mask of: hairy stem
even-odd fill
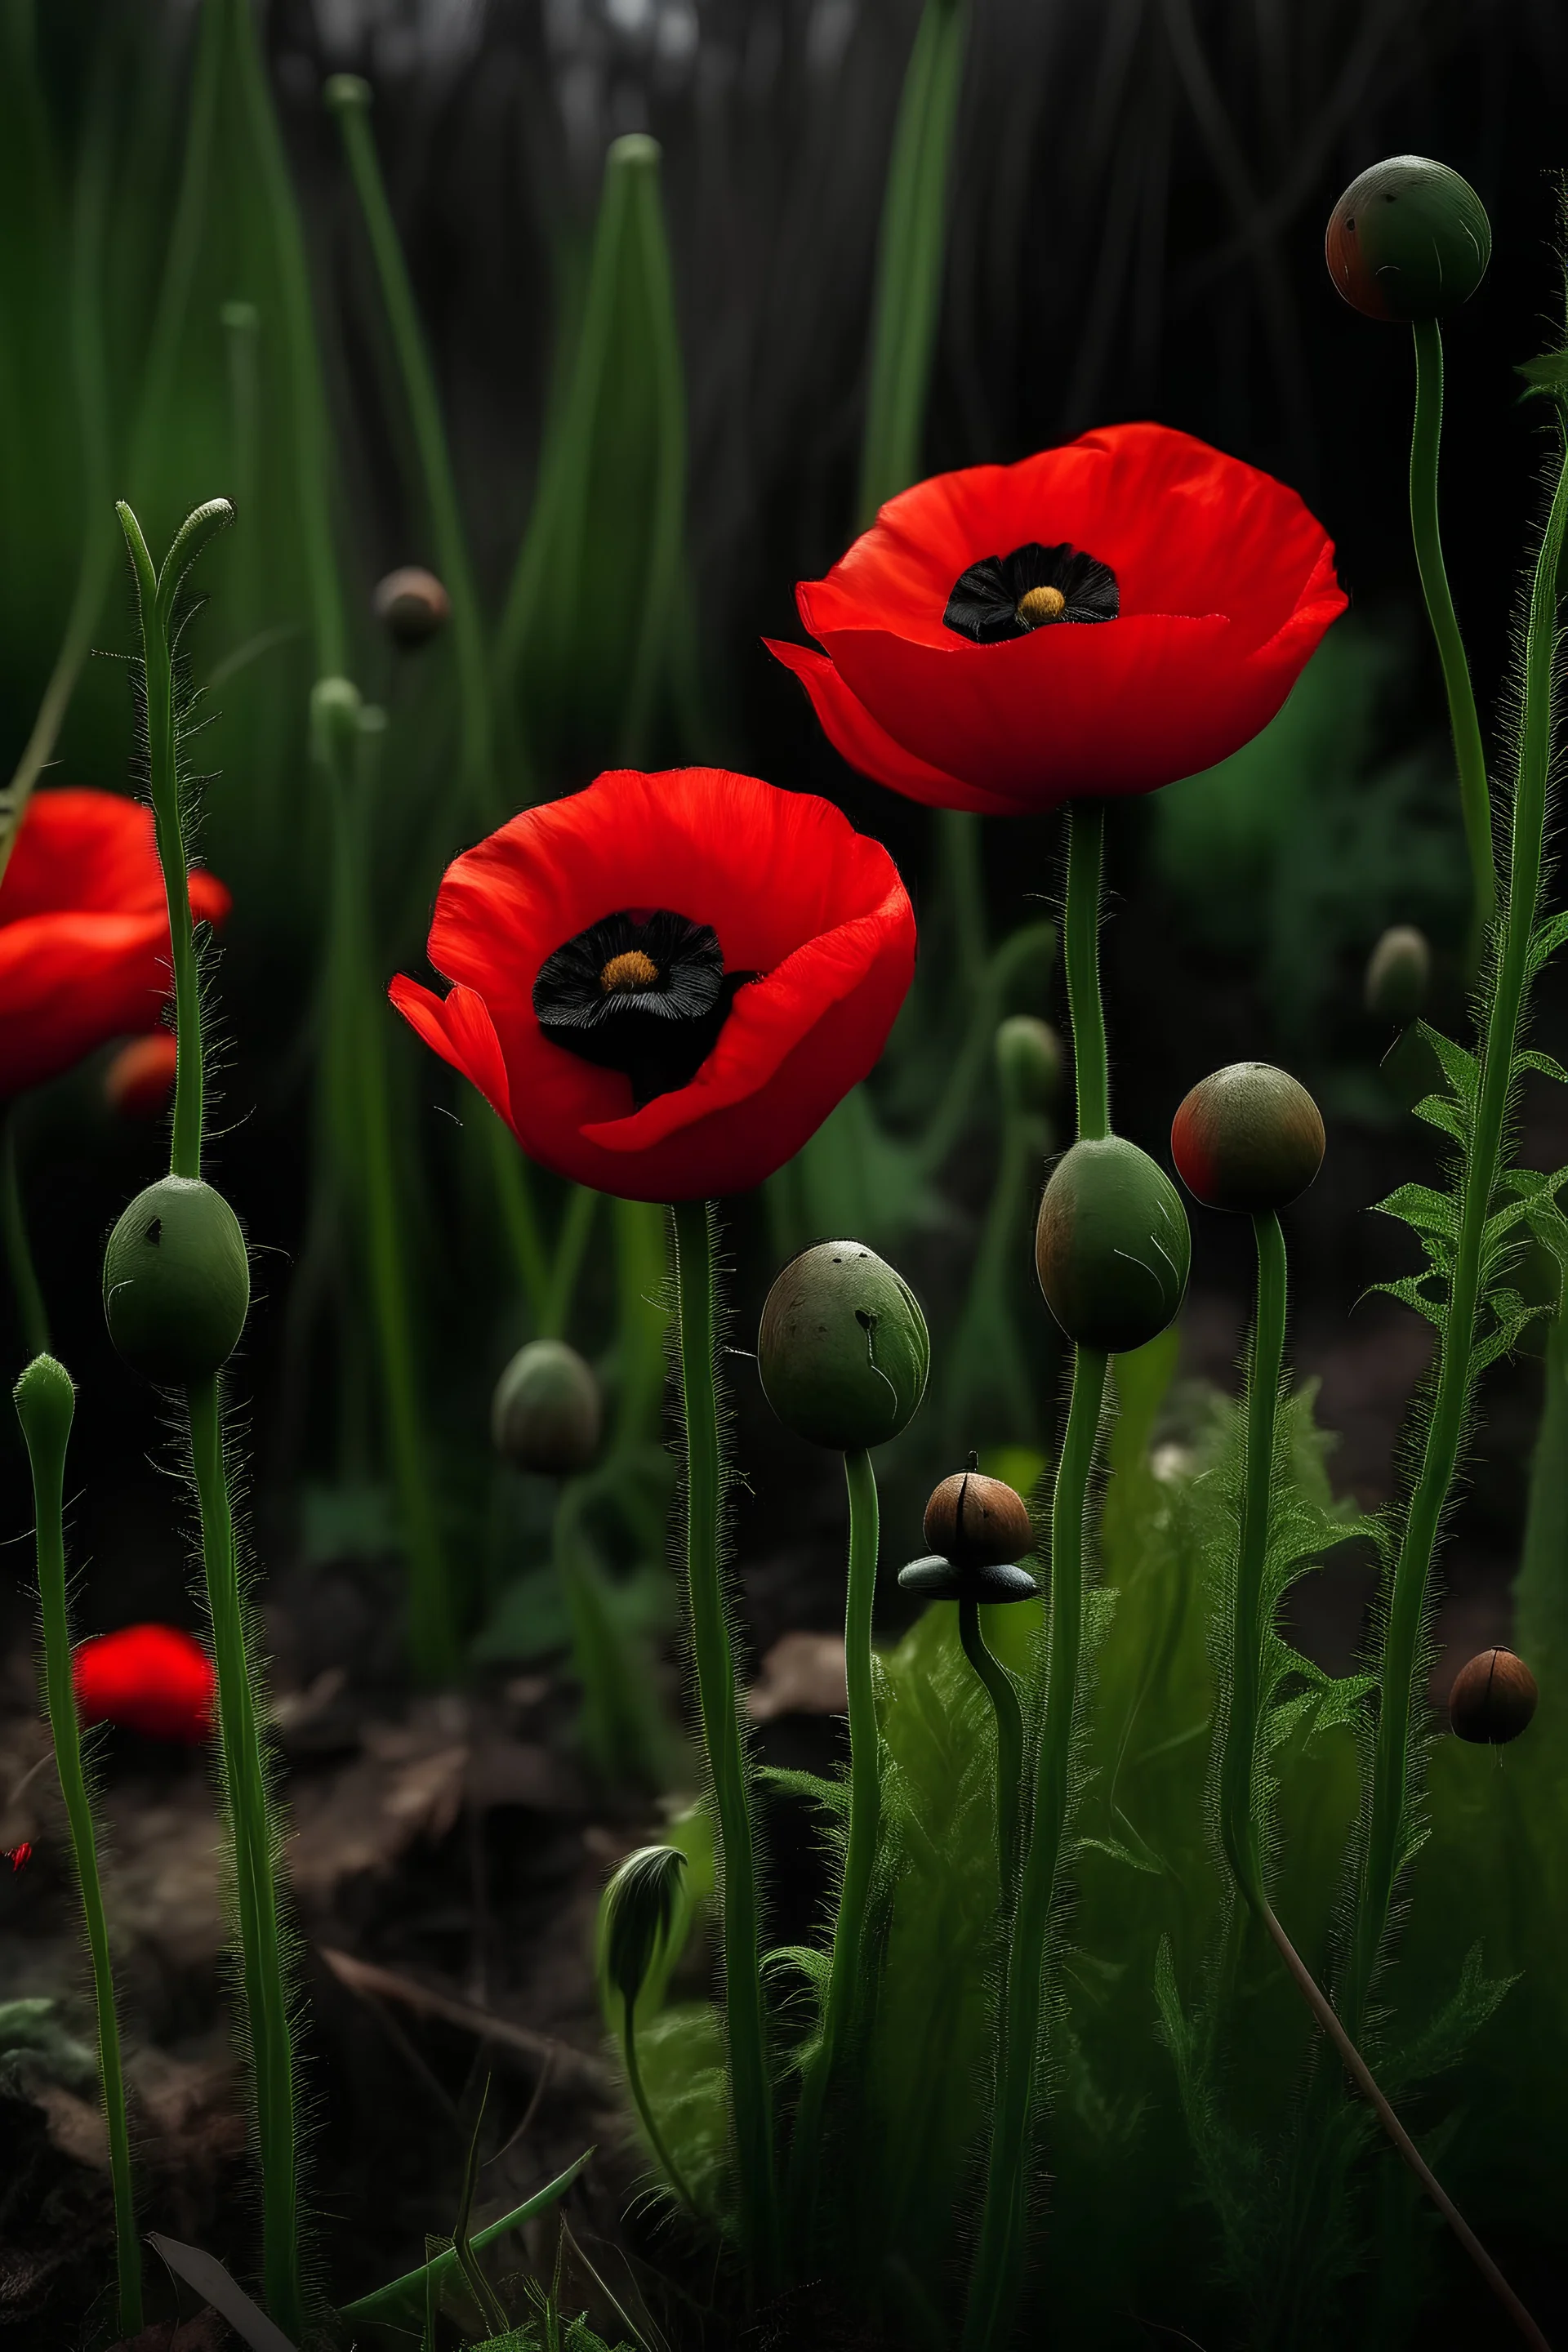
[[[223,1782],[233,1843],[241,1946],[241,1972],[252,2056],[261,2179],[264,2279],[268,2310],[288,2336],[301,2340],[304,2317],[300,2272],[297,2125],[292,2042],[275,1876],[275,1842],[255,1694],[260,1679],[247,1641],[225,1460],[218,1381],[212,1376],[188,1389],[193,1470],[199,1507],[204,1569],[213,1635]]]
[[[623,2053],[627,2080],[637,2113],[656,2158],[681,2201],[692,2211],[697,2210],[691,2192],[666,2142],[646,2093],[636,2046],[635,2001],[626,1998],[623,2003]]]
[[[777,2220],[767,2027],[761,1975],[759,1896],[746,1753],[741,1731],[735,1669],[723,1586],[721,1553],[723,1480],[715,1371],[717,1311],[711,1211],[703,1202],[679,1202],[673,1208],[681,1394],[686,1441],[686,1557],[689,1607],[701,1726],[719,1833],[717,1864],[729,2068],[743,2238],[753,2270],[765,2289],[777,2273]]]
[[[1110,1133],[1108,1056],[1099,966],[1099,940],[1104,824],[1103,808],[1099,800],[1068,803],[1068,872],[1064,949],[1073,1054],[1078,1139],[1101,1140]]]
[[[1483,1294],[1486,1229],[1500,1171],[1530,975],[1530,949],[1541,886],[1551,751],[1557,573],[1568,518],[1568,473],[1560,448],[1556,483],[1533,580],[1525,647],[1523,713],[1511,819],[1507,897],[1487,1013],[1473,1120],[1465,1155],[1460,1228],[1447,1316],[1441,1334],[1436,1386],[1394,1568],[1379,1664],[1379,1706],[1368,1828],[1360,1874],[1346,2005],[1353,2025],[1363,2015],[1381,1956],[1407,1840],[1413,1738],[1421,1634],[1433,1559],[1449,1500],[1466,1429],[1479,1312]]]
[[[1013,1676],[989,1649],[980,1621],[978,1602],[967,1599],[959,1601],[959,1635],[968,1661],[986,1690],[994,1717],[996,1739],[996,1805],[1000,1898],[1004,1916],[1011,1911],[1018,1873],[1021,1827],[1020,1812],[1024,1763],[1024,1727],[1021,1705]]]
[[[1231,1628],[1229,1701],[1220,1769],[1219,1811],[1222,1844],[1238,1886],[1249,1903],[1262,1899],[1262,1830],[1255,1810],[1255,1779],[1265,1632],[1265,1580],[1279,1398],[1283,1362],[1288,1282],[1284,1240],[1277,1214],[1267,1211],[1253,1217],[1258,1265],[1257,1308],[1247,1379],[1247,1435],[1239,1548]]]
[[[29,1454],[35,1506],[36,1553],[44,1643],[47,1705],[91,1960],[97,2024],[100,2082],[108,2137],[115,2227],[120,2331],[128,2339],[142,2326],[142,2270],[114,1986],[90,1801],[83,1764],[73,1681],[63,1533],[63,1476],[73,1405],[70,1382],[63,1368],[45,1357],[32,1367],[31,1382],[47,1375],[51,1391],[47,1400],[28,1393],[28,1375],[17,1388],[17,1409]]]
[[[18,1113],[14,1105],[0,1107],[0,1233],[26,1355],[28,1359],[48,1352],[50,1339],[47,1309],[30,1244],[20,1172],[17,1135]]]
[[[1409,484],[1412,532],[1426,605],[1442,666],[1459,780],[1461,806],[1472,875],[1473,902],[1468,950],[1471,971],[1479,966],[1496,900],[1495,861],[1484,747],[1470,675],[1444,563],[1438,520],[1438,467],[1444,396],[1444,362],[1440,323],[1433,318],[1414,322],[1415,387]]]
[[[790,2190],[793,2217],[802,2256],[809,2262],[823,2179],[823,2125],[849,2042],[866,2030],[868,1986],[866,1934],[881,1819],[880,1735],[875,1700],[872,1630],[879,1538],[878,1491],[869,1455],[861,1448],[844,1455],[849,1517],[845,1651],[851,1757],[847,1842],[835,1920],[829,1972],[816,2047],[804,2071],[792,2138]]]

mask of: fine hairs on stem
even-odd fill
[[[261,2181],[264,2282],[268,2312],[289,2336],[302,2337],[306,2319],[300,2277],[297,2113],[291,2021],[277,1884],[279,1845],[261,1738],[260,1668],[255,1656],[241,1582],[219,1377],[215,1373],[193,1381],[186,1390],[193,1481],[199,1508],[203,1563],[214,1643],[221,1778],[229,1832]],[[201,1180],[205,1090],[200,980],[190,910],[182,745],[189,710],[176,674],[184,582],[205,544],[233,518],[227,501],[216,499],[195,509],[180,529],[160,572],[155,572],[135,515],[123,502],[117,509],[135,577],[142,646],[147,775],[169,916],[175,1000],[177,1051],[171,1158],[173,1176],[196,1183]]]
[[[672,1208],[680,1389],[685,1441],[685,1560],[692,1654],[703,1741],[718,1832],[716,1864],[722,1957],[724,2017],[742,2234],[752,2274],[766,2291],[778,2273],[778,2221],[773,2153],[772,2083],[761,1967],[759,1894],[748,1760],[741,1727],[736,1674],[721,1567],[724,1480],[715,1362],[718,1309],[712,1209],[702,1201],[682,1201]]]
[[[804,2067],[792,2137],[789,2187],[793,2228],[803,2256],[810,2260],[823,2177],[823,2128],[849,2046],[867,2030],[867,1990],[876,1982],[865,1948],[880,1828],[882,1794],[872,1634],[879,1538],[878,1490],[869,1454],[863,1447],[843,1455],[848,1501],[849,1533],[845,1649],[851,1758],[847,1841],[835,1915],[832,1948],[818,2042]]]
[[[142,2327],[142,2269],[110,1943],[100,1880],[91,1801],[83,1760],[74,1689],[63,1532],[63,1483],[66,1454],[74,1411],[74,1389],[68,1374],[52,1357],[40,1353],[18,1380],[14,1396],[29,1457],[35,1506],[36,1552],[43,1638],[47,1712],[90,1957],[97,2021],[100,2084],[108,2137],[115,2228],[120,2332],[129,2339]]]

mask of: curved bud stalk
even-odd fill
[[[602,1898],[599,1919],[600,1971],[620,2004],[622,2049],[629,2087],[649,2144],[680,2200],[692,2210],[696,2203],[658,2125],[645,2089],[636,2045],[637,2007],[641,1995],[670,1943],[687,1865],[687,1854],[673,1846],[649,1846],[637,1850],[617,1868]]]

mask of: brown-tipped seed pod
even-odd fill
[[[1451,1727],[1459,1739],[1477,1744],[1508,1745],[1528,1727],[1538,1705],[1538,1686],[1529,1668],[1513,1652],[1498,1646],[1479,1653],[1461,1668],[1451,1687],[1448,1705]]]
[[[527,1343],[510,1361],[496,1385],[491,1406],[491,1434],[496,1452],[516,1467],[548,1475],[565,1476],[587,1467],[598,1448],[603,1413],[599,1388],[592,1369],[577,1351],[561,1339],[542,1339]]]
[[[815,1444],[846,1453],[879,1445],[898,1435],[911,1420],[923,1396],[930,1368],[930,1340],[920,1306],[902,1276],[863,1244],[850,1240],[816,1244],[783,1267],[764,1304],[758,1340],[758,1362],[763,1391],[779,1419],[796,1434]]]
[[[1321,1117],[1310,1095],[1288,1073],[1260,1062],[1228,1065],[1199,1083],[1183,1100],[1172,1126],[1172,1156],[1187,1191],[1206,1206],[1236,1213],[1257,1214],[1281,1210],[1310,1186],[1321,1164],[1326,1142]]]
[[[1411,925],[1398,925],[1384,930],[1373,949],[1365,971],[1364,994],[1367,1010],[1376,1016],[1405,1024],[1418,1017],[1426,1002],[1431,972],[1431,950],[1424,933]]]
[[[1050,1110],[1059,1092],[1062,1069],[1062,1047],[1057,1032],[1045,1021],[1028,1014],[1016,1014],[1003,1021],[995,1033],[994,1050],[998,1076],[1005,1099],[1011,1109],[1039,1113]]]
[[[147,1188],[127,1207],[110,1234],[104,1258],[103,1296],[110,1335],[122,1360],[151,1381],[164,1385],[188,1385],[219,1371],[238,1342],[248,1310],[250,1292],[247,1254],[242,1231],[229,1203],[210,1184],[170,1174]]]
[[[1024,1499],[1007,1483],[981,1474],[973,1466],[946,1477],[934,1490],[924,1511],[923,1534],[933,1553],[942,1554],[962,1570],[1012,1563],[1032,1550],[1035,1538]]]
[[[1491,232],[1485,208],[1470,185],[1450,167],[1420,156],[1404,155],[1384,160],[1358,176],[1334,206],[1325,237],[1325,258],[1332,280],[1345,301],[1369,318],[1406,322],[1442,318],[1469,300],[1484,278],[1491,253]]]
[[[389,573],[376,585],[372,601],[375,616],[399,648],[409,651],[423,646],[445,626],[450,613],[449,596],[439,580],[429,571],[417,567],[403,567]]]
[[[1190,1266],[1191,1241],[1185,1212],[1173,1185],[1151,1158],[1125,1139],[1113,1137],[1078,1142],[1062,1157],[1045,1189],[1037,1224],[1036,1260],[1042,1292],[1058,1322],[1074,1344],[1106,1352],[1125,1352],[1142,1346],[1168,1327],[1180,1308]]]

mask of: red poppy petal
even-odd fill
[[[79,1712],[84,1724],[110,1722],[154,1738],[196,1743],[205,1738],[211,1727],[216,1676],[206,1654],[188,1633],[168,1625],[142,1623],[81,1643],[73,1654],[72,1673]]]
[[[58,1075],[111,1037],[156,1028],[172,987],[167,929],[162,909],[143,915],[48,914],[0,925],[0,1099]]]
[[[915,756],[889,733],[848,689],[828,656],[814,648],[764,638],[766,648],[801,679],[826,734],[843,758],[857,770],[915,800],[934,806],[971,810],[979,814],[1009,814],[1016,813],[1016,803],[980,790]]]
[[[510,1092],[507,1067],[488,1008],[476,992],[458,983],[445,999],[401,974],[389,982],[388,999],[426,1045],[468,1077],[501,1118],[511,1124]]]
[[[56,787],[36,792],[28,801],[0,887],[0,924],[50,911],[153,912],[163,900],[151,809],[121,795],[85,788]]]

